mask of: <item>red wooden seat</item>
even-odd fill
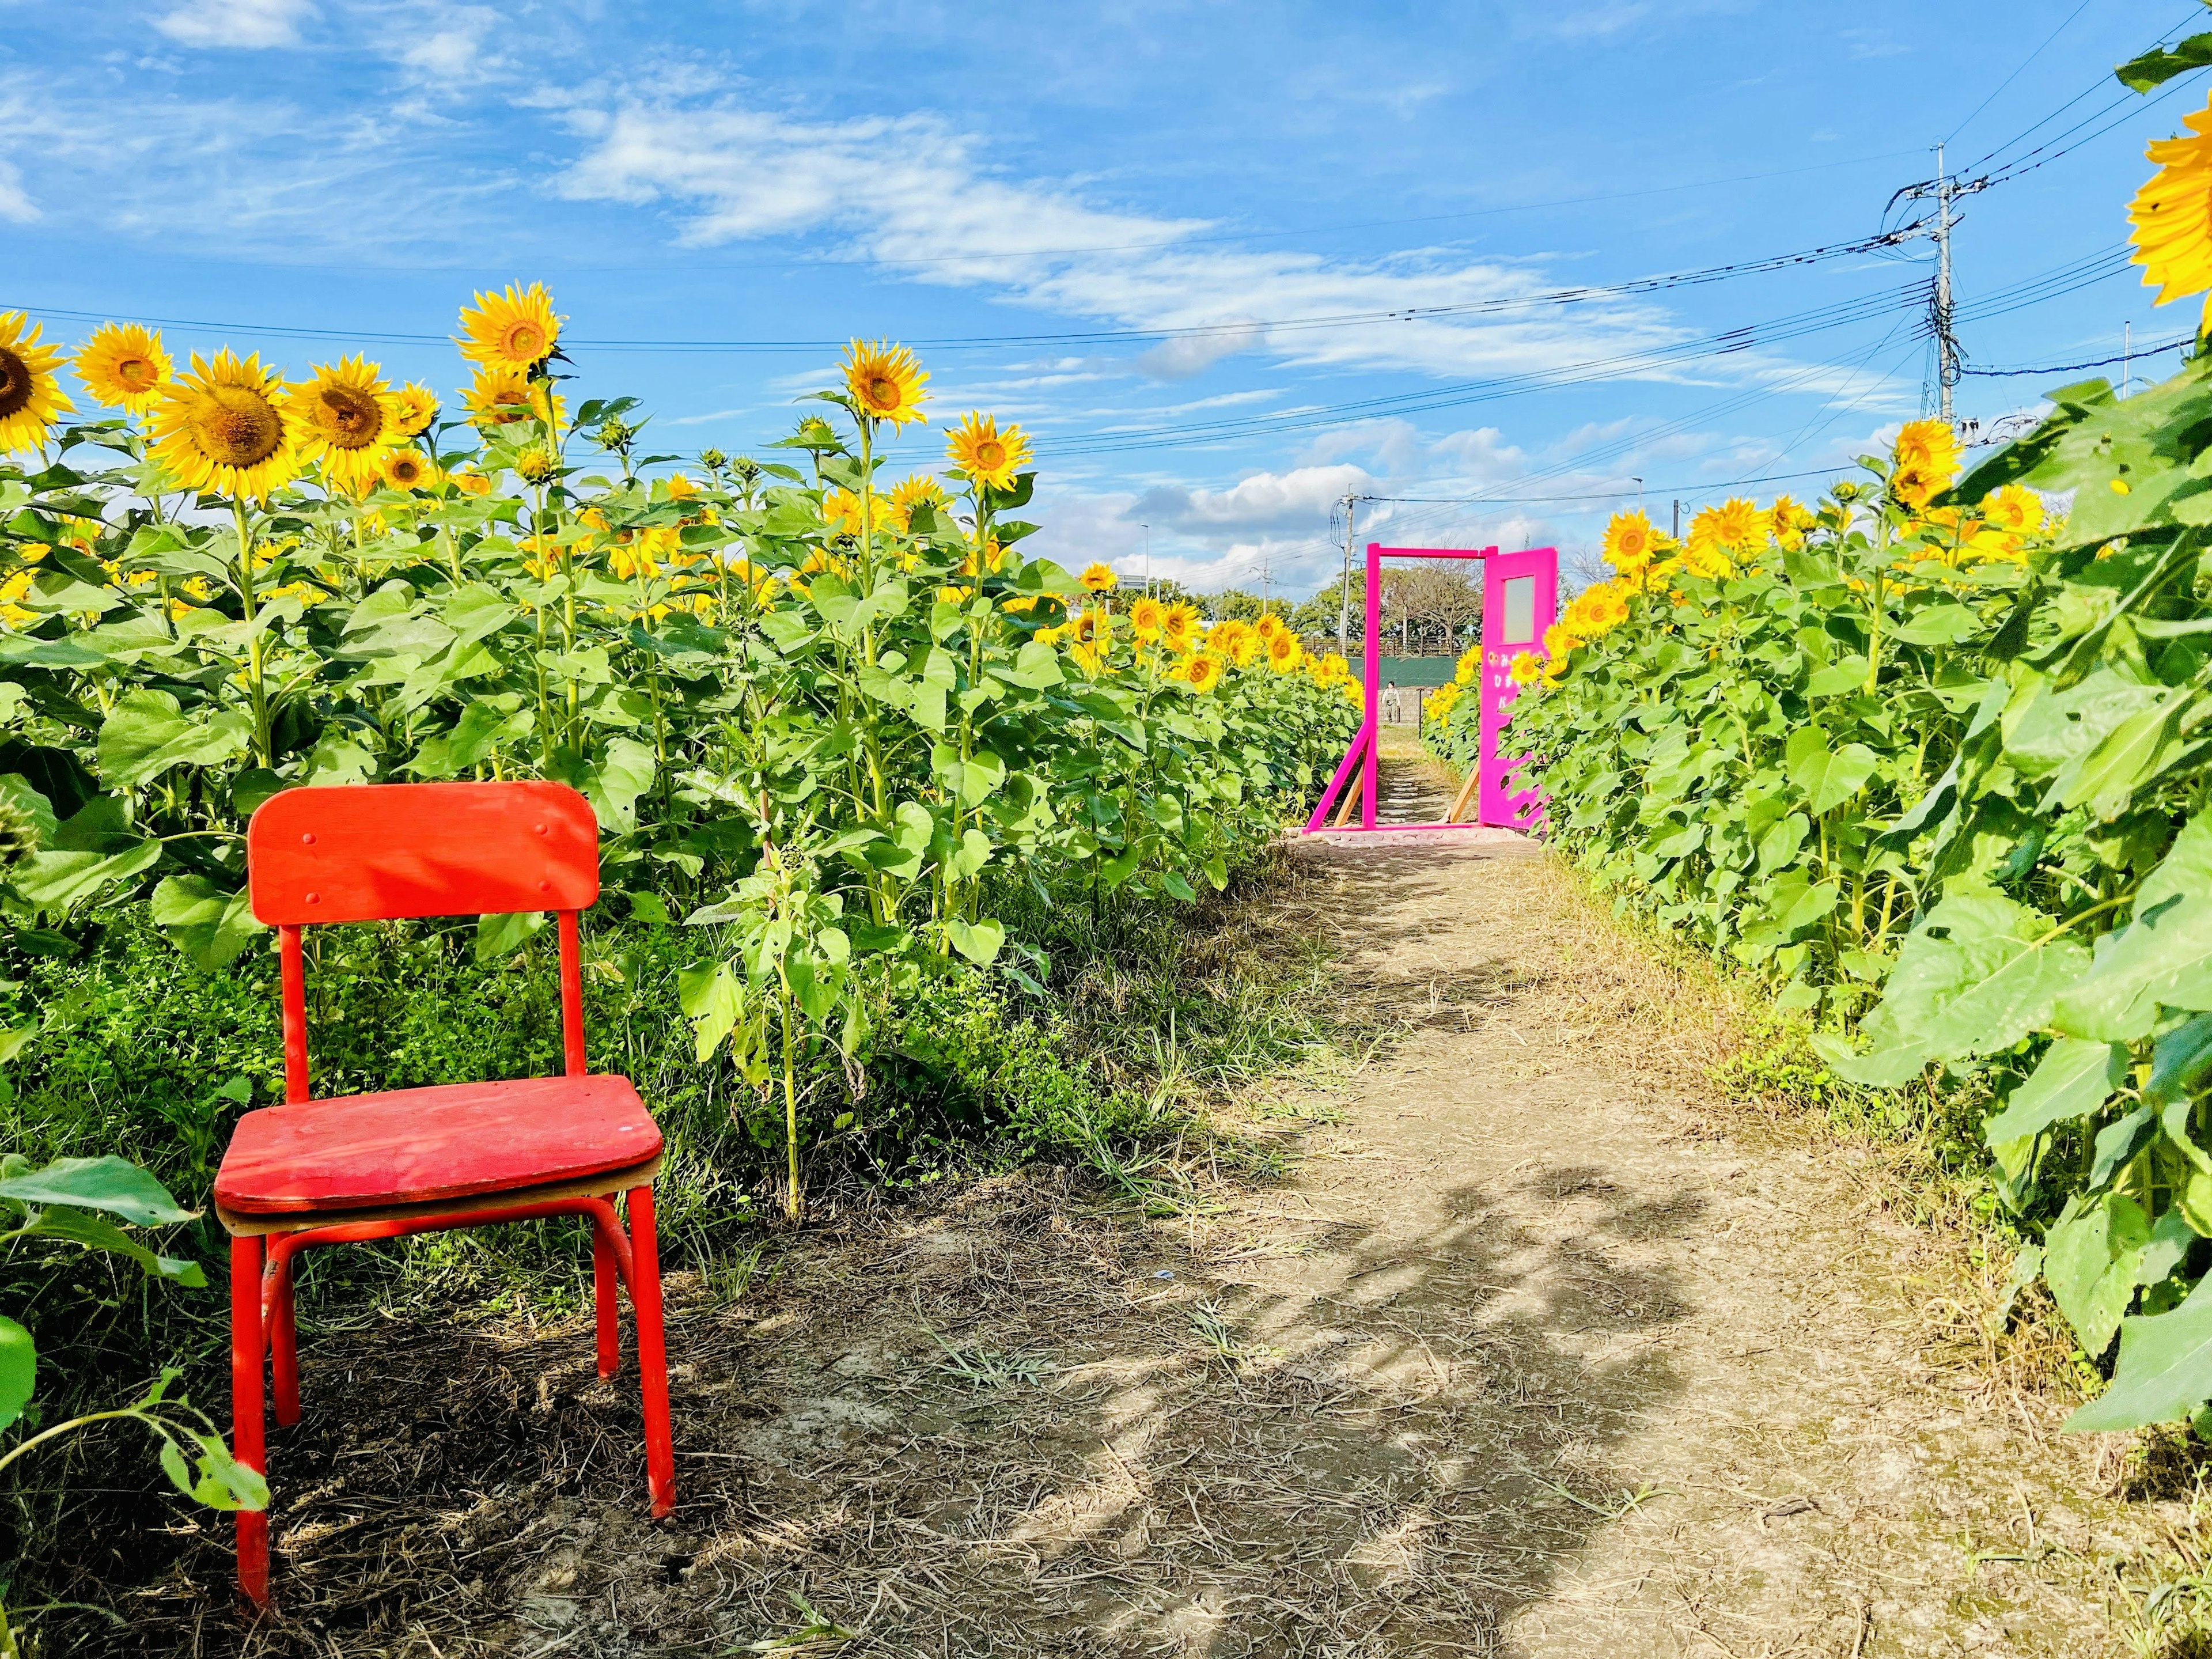
[[[598,896],[597,824],[586,801],[561,784],[520,782],[362,786],[289,790],[270,799],[252,816],[246,842],[253,912],[279,931],[286,1061],[286,1102],[245,1115],[234,1131],[216,1182],[216,1212],[231,1235],[234,1452],[242,1462],[266,1472],[263,1386],[271,1369],[279,1424],[296,1423],[300,1411],[292,1282],[292,1259],[303,1249],[566,1213],[592,1223],[599,1375],[618,1369],[617,1286],[628,1287],[635,1310],[652,1513],[673,1510],[674,1483],[651,1182],[659,1168],[662,1137],[627,1078],[586,1073],[577,915]],[[309,1096],[301,930],[308,924],[550,909],[559,915],[565,1076],[445,1085],[313,1101]],[[240,1584],[257,1604],[268,1601],[268,1515],[241,1511],[237,1517]]]
[[[594,1176],[640,1165],[660,1152],[662,1137],[627,1078],[587,1075],[426,1087],[268,1108],[245,1115],[234,1131],[215,1188],[218,1206],[234,1213],[267,1215],[454,1200]]]

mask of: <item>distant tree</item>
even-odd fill
[[[1346,586],[1340,576],[1297,606],[1291,617],[1293,629],[1308,640],[1328,639],[1329,649],[1334,649],[1340,619],[1340,596]],[[1353,573],[1349,584],[1350,599],[1347,631],[1347,650],[1358,650],[1364,626],[1365,580],[1364,570]]]
[[[1408,654],[1456,654],[1471,624],[1480,622],[1483,594],[1469,561],[1419,561],[1385,573],[1381,609],[1384,628],[1399,633],[1401,649]]]
[[[1272,614],[1287,618],[1294,609],[1289,600],[1278,597],[1262,598],[1241,589],[1232,587],[1204,598],[1200,601],[1207,615],[1214,620],[1237,620],[1256,622],[1264,615]]]

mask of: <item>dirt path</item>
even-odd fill
[[[251,1651],[529,1656],[786,1650],[860,1655],[1784,1656],[2118,1653],[2098,1559],[2134,1547],[2149,1521],[2101,1497],[2094,1449],[2050,1434],[2051,1407],[2000,1394],[1978,1366],[1930,1348],[1923,1305],[1941,1285],[1939,1248],[1869,1203],[1866,1165],[1845,1151],[1718,1118],[1700,1080],[1711,1043],[1668,973],[1600,937],[1573,890],[1542,857],[1318,850],[1298,924],[1337,927],[1350,948],[1346,990],[1397,1009],[1409,1035],[1337,1092],[1279,1103],[1251,1132],[1297,1141],[1289,1176],[1142,1218],[1032,1175],[791,1249],[740,1296],[679,1295],[672,1325],[683,1509],[668,1528],[643,1520],[629,1390],[596,1383],[583,1330],[309,1349],[309,1422],[277,1445],[283,1617],[246,1638]],[[176,1590],[148,1603],[168,1651],[236,1650],[229,1614]],[[213,1547],[187,1565],[203,1585],[222,1571]]]

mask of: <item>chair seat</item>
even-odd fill
[[[246,1113],[238,1122],[216,1178],[214,1193],[221,1207],[243,1214],[288,1214],[465,1199],[591,1176],[643,1164],[659,1153],[663,1137],[628,1079],[613,1075],[584,1075],[444,1085],[284,1104]]]

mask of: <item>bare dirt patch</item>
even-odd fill
[[[167,1654],[612,1655],[799,1650],[858,1655],[2090,1655],[2118,1651],[2107,1558],[2139,1550],[2160,1515],[2106,1496],[2094,1449],[2055,1436],[2056,1405],[2002,1384],[1976,1354],[1942,1343],[1926,1304],[1955,1279],[1956,1245],[1887,1214],[1869,1154],[1733,1112],[1705,1079],[1731,1040],[1725,1009],[1679,972],[1625,945],[1543,857],[1321,849],[1303,901],[1343,939],[1342,994],[1382,1006],[1405,1035],[1340,1090],[1254,1099],[1231,1132],[1297,1152],[1285,1180],[1207,1184],[1176,1214],[1143,1216],[1041,1170],[768,1245],[753,1284],[732,1301],[676,1284],[670,1318],[681,1509],[666,1525],[646,1519],[632,1385],[594,1379],[588,1328],[458,1328],[316,1340],[303,1353],[307,1420],[273,1439],[279,1613],[250,1626],[231,1609],[225,1529],[213,1526],[170,1580],[137,1597],[124,1650]]]

